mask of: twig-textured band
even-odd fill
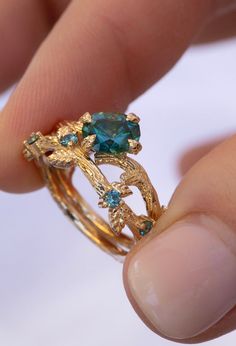
[[[43,178],[53,197],[66,214],[81,231],[102,249],[118,259],[122,259],[130,249],[136,240],[140,239],[148,233],[164,210],[159,203],[157,194],[142,166],[127,154],[136,154],[141,150],[139,122],[139,118],[135,114],[105,113],[101,112],[92,114],[86,113],[76,121],[59,124],[57,131],[49,135],[43,136],[40,132],[34,133],[24,142],[24,155],[28,161],[34,160],[42,172]],[[72,184],[72,175],[75,167],[79,167],[94,188],[99,197],[99,207],[108,208],[109,218],[109,224],[93,211]],[[124,198],[132,193],[130,186],[134,186],[139,189],[146,205],[147,215],[137,215],[128,205]],[[110,183],[98,167],[103,164],[108,164],[120,167],[124,172],[120,177],[120,181]],[[130,237],[121,231],[127,225],[134,237]]]

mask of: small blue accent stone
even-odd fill
[[[139,233],[141,236],[145,236],[148,232],[149,233],[153,226],[153,222],[148,220],[145,220],[143,223],[144,227],[143,229],[139,229]]]
[[[30,145],[34,144],[39,138],[40,137],[36,134],[33,134],[28,138],[27,143]]]
[[[60,144],[66,147],[72,142],[74,144],[78,144],[78,138],[77,134],[70,133],[66,135],[61,137],[60,140]]]
[[[101,112],[92,114],[90,123],[84,123],[82,130],[83,138],[95,134],[96,136],[93,146],[93,150],[97,152],[113,154],[118,154],[124,152],[128,152],[129,148],[129,139],[139,141],[140,135],[140,128],[138,123],[132,122],[127,120],[127,116],[125,114],[117,113],[107,113]]]
[[[120,192],[114,189],[109,191],[105,194],[104,199],[104,201],[107,203],[110,208],[114,208],[118,206],[119,205],[121,200],[121,196]]]

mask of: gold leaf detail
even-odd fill
[[[129,187],[125,183],[121,182],[115,182],[111,184],[113,185],[112,186],[121,193],[121,196],[124,197],[131,195],[133,193]]]
[[[125,182],[125,184],[129,185],[138,186],[140,182],[140,176],[135,174],[135,173],[131,171],[127,171],[123,173],[122,172],[121,179],[121,180]]]
[[[76,160],[76,156],[74,153],[67,150],[60,149],[62,150],[57,150],[47,157],[47,159],[50,165],[60,168],[66,168],[70,166],[74,165],[74,164]]]
[[[90,136],[85,137],[81,143],[81,147],[83,151],[85,154],[89,154],[91,150],[93,145],[96,138],[96,135],[94,134],[92,135],[88,135]]]
[[[112,230],[118,235],[120,234],[122,230],[125,226],[124,215],[123,210],[121,206],[119,206],[115,208],[109,208],[109,219],[111,226]]]
[[[108,204],[104,201],[105,200],[101,198],[100,200],[99,198],[98,206],[101,208],[107,208],[108,206]]]
[[[87,112],[81,116],[79,120],[80,121],[83,123],[90,123],[92,120],[91,116],[89,112]]]

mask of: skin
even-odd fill
[[[37,130],[48,134],[61,119],[78,119],[78,114],[100,110],[107,111],[124,111],[128,104],[167,73],[191,44],[199,44],[235,36],[236,32],[236,0],[142,0],[138,1],[130,0],[76,0],[72,1],[62,0],[41,1],[31,0],[22,0],[20,6],[17,0],[4,1],[0,0],[0,39],[2,52],[0,56],[0,93],[17,81],[18,83],[0,117],[0,189],[10,192],[28,192],[42,187],[42,180],[34,166],[26,164],[21,154],[22,142],[32,131]],[[206,214],[209,210],[226,221],[234,231],[236,240],[236,217],[228,214],[236,201],[235,184],[235,175],[220,171],[220,163],[225,155],[232,156],[232,170],[236,170],[236,164],[234,158],[236,137],[234,136],[222,143],[220,141],[185,155],[181,163],[181,169],[186,175],[174,194],[170,203],[170,207],[160,222],[160,229],[163,230],[186,214],[194,213],[197,205]],[[188,209],[182,207],[182,195],[196,184],[196,177],[204,173],[206,186],[212,169],[220,174],[220,182],[215,182],[210,193],[212,200],[216,196],[226,201],[213,207],[204,197],[206,189],[201,179],[198,188],[202,192],[200,200],[196,200]],[[201,335],[180,342],[199,342],[212,339],[236,328],[236,314],[233,310],[219,322]],[[131,303],[133,299],[127,286],[127,273],[128,263],[145,242],[141,242],[129,255],[124,268],[124,281]],[[160,334],[147,320],[133,301],[134,308],[148,326]],[[230,186],[232,191],[230,198],[225,193],[225,186]],[[10,135],[11,146],[3,145]],[[217,144],[217,149],[210,150]]]

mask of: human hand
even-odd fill
[[[75,118],[86,111],[123,111],[131,101],[166,73],[194,40],[202,41],[226,37],[236,33],[236,1],[196,0],[125,0],[68,1],[64,0],[35,2],[31,0],[23,0],[20,5],[16,0],[0,3],[0,20],[2,40],[1,70],[1,91],[20,78],[19,83],[0,117],[0,188],[7,191],[26,192],[40,187],[42,182],[35,168],[28,165],[21,156],[22,142],[33,130],[37,129],[44,133],[49,132],[59,120]],[[150,327],[163,336],[186,342],[203,341],[235,329],[236,323],[236,312],[233,308],[236,302],[236,244],[234,207],[236,202],[236,187],[234,181],[236,166],[234,158],[236,139],[232,137],[202,159],[188,173],[177,189],[165,214],[161,219],[158,228],[166,231],[158,237],[151,236],[141,243],[128,255],[124,269],[124,279],[128,295],[137,312]],[[11,146],[3,145],[11,137]]]

